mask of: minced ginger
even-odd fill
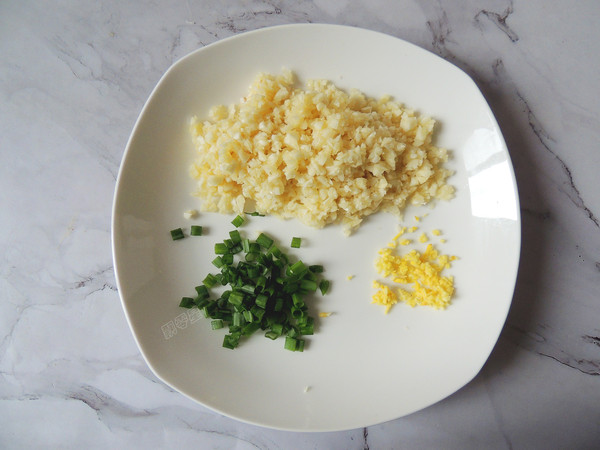
[[[444,269],[449,268],[451,262],[457,257],[440,254],[433,244],[428,244],[423,254],[414,249],[401,256],[394,254],[395,245],[388,244],[388,248],[384,248],[379,251],[379,255],[375,262],[375,268],[380,275],[387,278],[395,285],[412,285],[412,291],[396,286],[395,292],[390,286],[377,281],[373,281],[373,287],[377,290],[372,298],[372,302],[384,306],[386,315],[393,305],[400,301],[404,302],[412,307],[419,305],[432,307],[436,309],[445,309],[450,303],[454,290],[454,280],[452,276],[445,276],[441,274]],[[392,243],[400,236],[397,235]]]

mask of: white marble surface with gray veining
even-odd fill
[[[562,2],[554,0],[417,1],[413,0],[188,1],[162,0],[122,1],[60,0],[52,2],[6,0],[0,4],[0,448],[188,448],[275,449],[508,448],[598,448],[600,444],[600,154],[600,3],[593,1]],[[116,177],[129,133],[149,93],[169,65],[191,51],[231,35],[271,25],[312,22],[347,24],[388,33],[436,53],[466,71],[479,85],[501,125],[512,157],[519,186],[523,225],[522,259],[512,308],[498,343],[480,374],[456,394],[418,413],[380,425],[346,432],[308,434],[274,431],[236,422],[199,406],[157,380],[142,359],[126,323],[115,284],[110,243],[110,216]]]

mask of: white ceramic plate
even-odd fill
[[[350,429],[380,423],[420,410],[456,392],[479,372],[498,338],[511,303],[520,253],[520,220],[517,191],[511,162],[500,130],[484,98],[471,79],[454,66],[427,51],[387,35],[349,27],[322,25],[291,25],[258,30],[220,41],[190,54],[171,67],[153,90],[132,132],[119,173],[113,211],[113,253],[118,286],[127,319],[145,360],[157,376],[170,386],[207,407],[238,420],[279,429],[303,431],[321,431]],[[215,270],[211,264],[214,243],[227,237],[233,216],[203,214],[195,221],[184,220],[183,211],[198,207],[188,169],[195,155],[188,132],[188,119],[193,115],[205,116],[212,105],[238,102],[259,70],[278,74],[284,66],[296,72],[301,81],[310,78],[328,78],[342,88],[357,88],[371,96],[390,94],[397,100],[440,121],[436,144],[452,149],[453,159],[447,166],[457,171],[450,181],[458,189],[456,199],[406,211],[406,224],[413,224],[413,215],[425,216],[420,231],[441,228],[448,243],[438,245],[445,253],[459,256],[449,273],[455,277],[456,294],[451,307],[444,311],[398,305],[386,316],[381,306],[371,304],[374,258],[395,234],[399,219],[383,212],[373,216],[350,238],[344,237],[340,227],[332,226],[316,231],[293,221],[252,217],[244,230],[252,237],[257,230],[269,232],[285,246],[293,236],[303,237],[303,247],[294,253],[307,262],[323,264],[333,287],[329,296],[315,296],[314,310],[329,311],[334,315],[318,320],[318,330],[303,353],[284,351],[282,340],[269,341],[258,334],[233,351],[220,347],[225,330],[211,331],[209,321],[177,306],[181,297],[191,294],[207,272]],[[171,241],[168,230],[197,223],[206,227],[205,237]]]

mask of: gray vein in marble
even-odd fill
[[[489,398],[492,406],[491,410],[494,417],[495,422],[502,437],[508,449],[512,449],[513,447],[510,438],[506,429],[506,425],[500,410],[496,404],[494,397],[486,384],[486,391]]]
[[[266,1],[258,4],[253,7],[243,9],[239,11],[232,11],[224,18],[216,21],[216,25],[220,28],[235,34],[258,28],[265,25],[274,25],[272,17],[276,16],[281,17],[281,23],[296,23],[300,22],[307,23],[313,23],[307,11],[302,11],[297,7],[295,3],[290,3],[284,11],[284,5],[275,4],[271,1]]]
[[[236,440],[241,441],[257,449],[261,450],[265,450],[269,447],[262,447],[255,443],[243,437],[233,434],[210,429],[206,429],[194,427],[192,424],[183,419],[180,420],[186,425],[188,429],[201,432],[202,433],[206,433],[210,435],[222,436]]]
[[[78,390],[68,393],[65,397],[82,402],[95,411],[100,416],[104,411],[108,410],[122,417],[145,417],[154,415],[157,413],[146,410],[137,410],[107,395],[101,391],[89,385],[83,385]]]
[[[545,150],[552,155],[559,164],[568,181],[569,189],[568,191],[561,189],[567,196],[572,203],[584,212],[597,228],[600,228],[600,221],[588,207],[582,197],[580,192],[575,183],[574,178],[570,169],[564,161],[552,148],[555,143],[555,141],[542,125],[531,108],[527,100],[515,85],[514,89],[516,97],[518,98],[527,116],[529,127]],[[496,59],[493,64],[493,73],[501,80],[505,80],[509,79],[501,59]]]
[[[81,280],[77,282],[72,285],[72,289],[80,289],[91,285],[95,287],[85,295],[89,295],[100,290],[109,289],[116,292],[117,290],[116,285],[113,284],[106,281],[101,281],[99,288],[97,285],[98,278],[101,278],[106,275],[113,276],[113,267],[112,266],[103,268],[91,274],[81,278]]]
[[[515,42],[519,40],[519,37],[514,30],[511,29],[506,22],[508,18],[513,12],[513,1],[511,0],[508,7],[501,13],[494,12],[489,10],[482,10],[478,12],[475,16],[475,22],[480,24],[480,16],[483,16],[488,19],[509,38],[511,42]]]
[[[447,14],[444,10],[438,20],[429,20],[426,24],[432,35],[432,45],[438,55],[446,58],[450,56],[454,59],[454,55],[452,55],[446,47],[446,42],[451,34],[451,30],[449,24]]]
[[[365,427],[363,429],[363,450],[368,450],[370,449],[368,441],[368,433],[369,435],[368,429],[369,428]]]
[[[600,347],[600,337],[598,336],[583,335],[582,338],[584,341],[595,345]]]
[[[524,97],[517,90],[517,96],[525,107],[531,129],[545,149],[557,160],[564,174],[566,174],[571,192],[564,192],[575,206],[584,211],[587,217],[594,223],[597,228],[600,228],[600,221],[587,206],[581,196],[580,192],[575,183],[571,170],[561,157],[552,149],[550,144],[553,140],[544,129],[535,115]]]
[[[455,46],[460,45],[452,37],[453,31],[451,27],[447,12],[442,8],[431,5],[427,3],[421,3],[420,5],[426,17],[437,17],[437,18],[426,21],[426,25],[432,37],[431,46],[434,53],[458,66],[467,73],[474,79],[478,78],[478,71],[466,61],[459,58],[448,48],[448,43]]]
[[[544,325],[540,325],[537,331],[528,331],[517,326],[509,324],[508,328],[512,334],[521,337],[517,341],[517,345],[538,355],[552,359],[567,367],[577,370],[582,373],[588,375],[596,376],[600,375],[600,359],[591,359],[578,357],[559,348],[551,342],[542,334],[548,327]],[[580,338],[585,342],[594,345],[600,345],[600,338],[588,335],[584,335]]]

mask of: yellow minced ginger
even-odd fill
[[[375,262],[375,267],[378,273],[389,280],[395,285],[412,285],[412,290],[397,287],[395,292],[387,285],[374,281],[373,286],[377,290],[372,299],[372,303],[384,305],[386,315],[393,305],[400,301],[413,307],[419,305],[432,307],[436,309],[445,309],[450,303],[454,290],[454,280],[452,276],[445,276],[441,274],[443,270],[450,267],[450,263],[457,257],[440,254],[433,245],[429,244],[423,254],[414,249],[401,256],[394,254],[392,248],[385,248],[379,251],[379,256]]]
[[[259,73],[242,102],[229,106],[216,106],[211,109],[208,121],[193,117],[191,121],[191,132],[198,155],[191,169],[191,175],[197,182],[196,194],[201,200],[203,210],[238,214],[244,211],[248,200],[257,212],[287,218],[296,218],[308,225],[319,228],[331,223],[341,223],[347,235],[359,226],[363,218],[380,210],[400,214],[407,204],[422,205],[434,199],[451,199],[455,190],[445,181],[452,172],[442,166],[448,160],[448,151],[431,144],[435,122],[432,118],[420,115],[387,97],[372,99],[355,89],[345,92],[326,80],[308,80],[304,88],[297,87],[293,73],[285,70],[281,76]]]

